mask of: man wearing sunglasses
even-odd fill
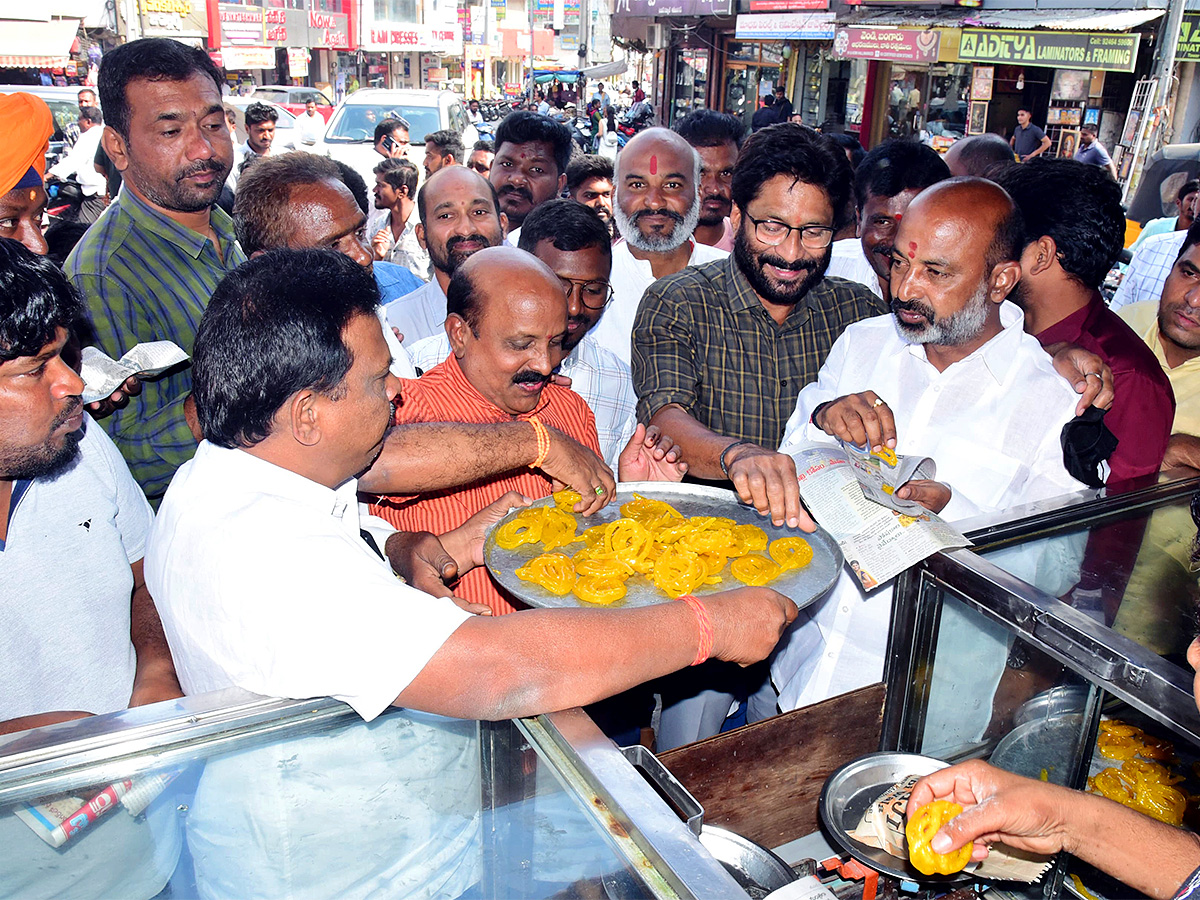
[[[562,349],[566,354],[557,371],[584,400],[594,415],[601,455],[607,464],[616,472],[620,453],[626,447],[636,428],[634,396],[629,368],[619,357],[599,345],[589,332],[600,318],[613,293],[609,281],[612,263],[612,251],[606,224],[595,211],[573,200],[552,200],[536,208],[526,219],[518,247],[538,257],[557,274],[567,294],[568,309],[567,330]],[[411,349],[415,367],[426,372],[450,356],[450,341],[444,333],[417,342]]]

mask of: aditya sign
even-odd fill
[[[893,28],[851,27],[837,28],[833,46],[834,56],[845,59],[867,59],[929,64],[937,62],[939,49],[939,35],[937,31]]]
[[[1134,72],[1140,36],[1136,34],[1006,30],[1000,29],[963,29],[960,38],[959,58],[965,61],[973,61],[1031,65],[1044,67]]]

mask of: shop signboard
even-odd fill
[[[205,4],[200,0],[139,0],[139,9],[144,27],[144,36],[160,36],[180,38],[199,37],[207,37],[208,32]]]
[[[274,47],[245,47],[229,46],[222,48],[221,54],[224,67],[231,70],[268,69],[274,69],[276,64]]]
[[[308,30],[309,40],[307,46],[313,48],[321,47],[333,49],[350,49],[348,14],[342,13],[328,13],[310,9],[308,13]]]
[[[411,23],[395,24],[377,21],[366,33],[363,49],[371,51],[388,51],[401,52],[414,51],[438,53],[448,55],[460,54],[463,41],[461,28],[456,24],[435,26]]]
[[[834,56],[846,59],[886,60],[911,63],[930,64],[937,62],[939,47],[939,36],[937,31],[911,29],[858,27],[852,26],[837,29],[833,45]]]
[[[259,7],[229,3],[218,4],[222,47],[255,46],[311,46],[309,31],[309,16],[304,10],[271,8],[264,9]]]
[[[991,29],[963,29],[960,36],[959,58],[964,61],[1038,66],[1042,67],[1134,72],[1140,35],[1109,32],[1097,33]]]
[[[733,8],[732,0],[615,0],[613,12],[614,17],[697,16],[713,16],[730,15]]]
[[[289,77],[300,78],[307,77],[309,69],[309,52],[307,48],[287,48],[288,68]]]
[[[832,40],[834,36],[834,13],[784,13],[737,15],[735,37],[740,40],[774,41],[779,40]]]
[[[749,7],[751,12],[780,12],[810,10],[827,10],[829,6],[828,0],[750,0]]]
[[[1185,13],[1182,21],[1180,35],[1176,51],[1176,61],[1183,62],[1195,62],[1200,61],[1200,13]]]

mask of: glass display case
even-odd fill
[[[528,720],[491,723],[456,720],[394,708],[368,724],[336,700],[284,701],[226,690],[106,716],[91,717],[0,738],[0,896],[164,898],[323,897],[571,898],[576,897],[667,898],[743,896],[737,884],[627,759],[579,710]]]
[[[1097,735],[1106,719],[1137,725],[1170,749],[1164,754],[1184,796],[1200,791],[1195,762],[1200,751],[1200,717],[1193,694],[1193,673],[1183,654],[1195,635],[1200,580],[1191,556],[1197,529],[1189,508],[1200,479],[1176,477],[1155,485],[1072,498],[1024,511],[1005,522],[974,522],[965,530],[976,546],[931,557],[898,578],[885,679],[889,689],[882,730],[881,748],[920,753],[953,762],[980,756],[1009,771],[1079,789],[1095,788],[1095,775],[1123,764],[1098,752]],[[1130,896],[1129,890],[1066,858],[1028,896],[1059,896],[1066,876],[1079,874],[1098,896]],[[1183,820],[1194,827],[1194,803]]]
[[[670,112],[670,126],[688,113],[706,107],[710,61],[710,51],[706,49],[693,49],[689,48],[678,51]]]

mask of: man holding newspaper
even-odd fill
[[[1034,339],[1023,332],[1023,312],[1006,299],[1020,278],[1021,221],[1009,197],[991,181],[959,177],[930,188],[913,201],[899,228],[893,256],[891,313],[850,325],[835,343],[815,382],[802,389],[780,449],[798,460],[802,495],[817,519],[843,537],[865,529],[845,507],[823,515],[820,506],[837,492],[805,489],[806,473],[861,463],[865,454],[829,453],[830,438],[873,449],[887,470],[897,453],[934,460],[937,476],[923,477],[923,469],[892,485],[893,496],[955,521],[1078,490],[1083,486],[1067,473],[1058,436],[1073,417],[1078,397]],[[881,677],[890,617],[891,583],[865,596],[849,573],[845,573],[825,601],[804,611],[780,643],[771,666],[781,708],[788,711],[876,681]],[[977,677],[998,681],[1006,656],[998,646],[973,658]],[[954,532],[933,517],[932,549],[955,545]],[[894,513],[899,525],[925,526],[918,509]],[[859,568],[882,581],[899,570],[870,572],[871,562],[856,558]]]

